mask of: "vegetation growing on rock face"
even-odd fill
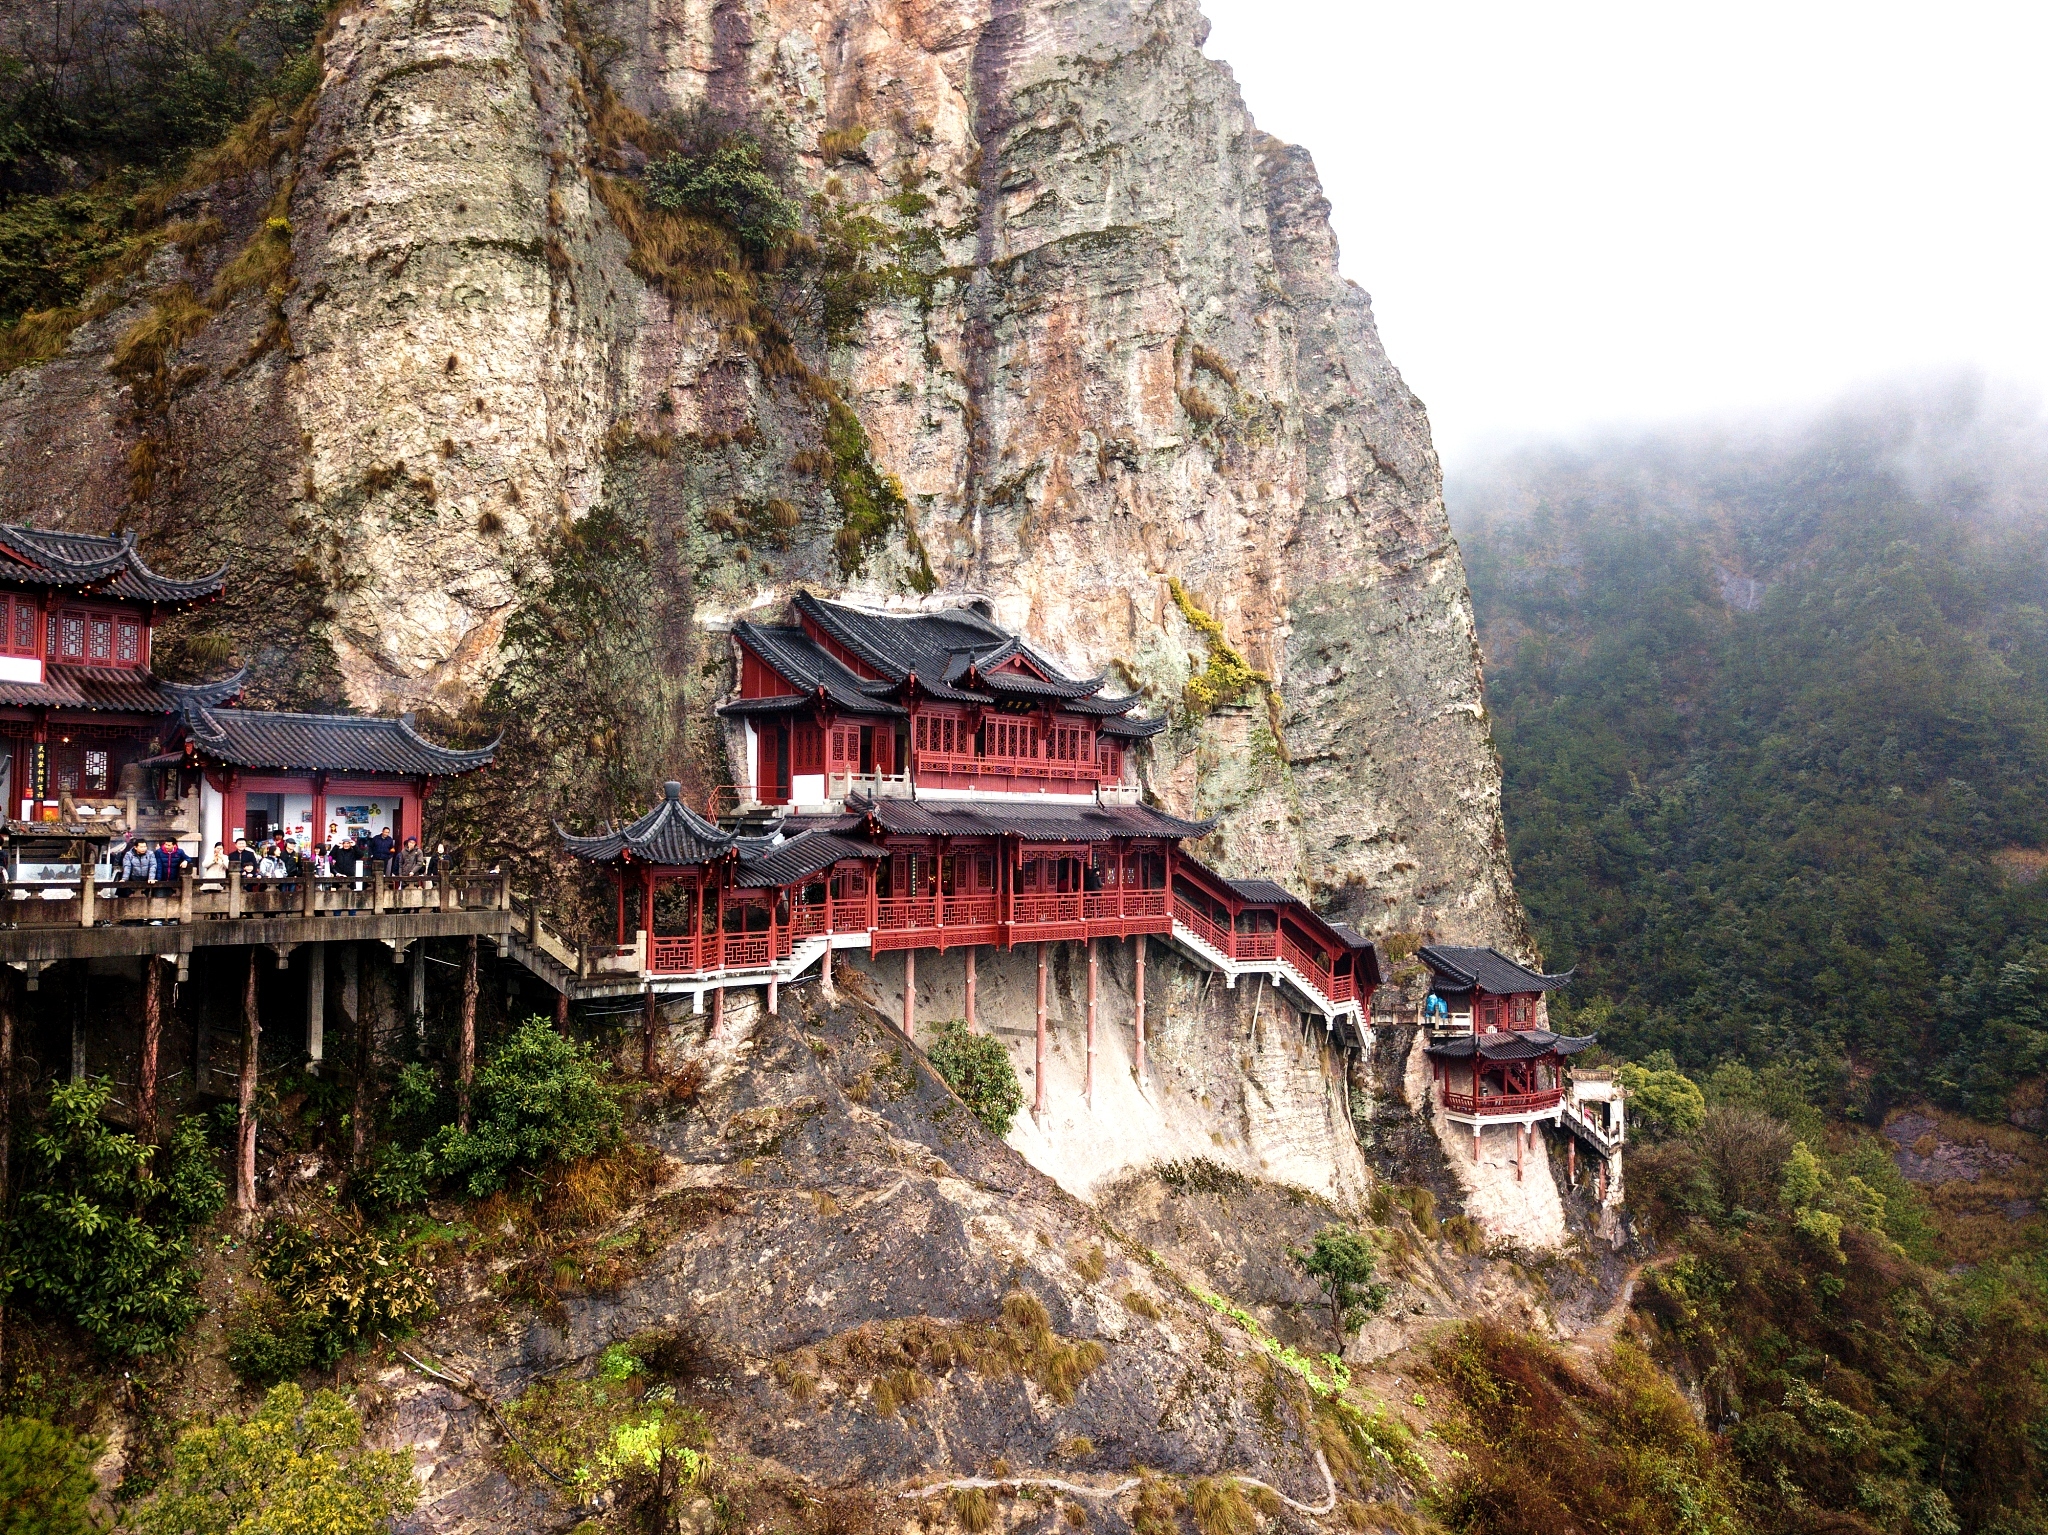
[[[107,312],[117,302],[110,293],[88,303],[91,288],[136,270],[151,251],[169,242],[189,249],[220,237],[217,220],[164,226],[164,204],[181,183],[181,164],[195,155],[207,180],[248,169],[246,147],[270,141],[270,117],[291,110],[318,84],[318,32],[330,8],[328,0],[201,0],[175,8],[140,7],[113,0],[81,0],[74,4],[21,7],[0,36],[0,345],[0,371],[53,357],[76,326]]]
[[[1289,1257],[1321,1287],[1330,1308],[1332,1324],[1341,1341],[1384,1305],[1390,1287],[1376,1280],[1378,1250],[1369,1236],[1348,1227],[1331,1225],[1319,1232],[1307,1250],[1290,1249]]]
[[[801,213],[765,160],[762,144],[748,134],[735,134],[671,152],[650,163],[646,173],[647,200],[652,206],[669,211],[686,211],[724,223],[748,251],[763,256],[799,228]]]
[[[223,1208],[226,1192],[199,1118],[181,1121],[163,1147],[153,1147],[103,1122],[113,1085],[104,1079],[57,1085],[24,1149],[21,1189],[0,1237],[0,1290],[77,1324],[111,1355],[142,1355],[170,1347],[200,1313],[193,1229]]]
[[[363,1424],[347,1398],[323,1389],[308,1397],[296,1385],[280,1385],[247,1417],[224,1416],[186,1429],[175,1441],[170,1482],[130,1511],[122,1525],[143,1535],[378,1535],[418,1501],[408,1454],[362,1449]]]
[[[1203,638],[1207,652],[1206,663],[1191,675],[1183,692],[1182,705],[1189,718],[1198,719],[1213,712],[1219,705],[1239,702],[1254,689],[1270,685],[1268,676],[1252,668],[1229,642],[1221,623],[1196,603],[1177,577],[1168,577],[1169,592],[1183,619]]]
[[[350,1222],[328,1231],[301,1222],[278,1225],[269,1235],[255,1268],[271,1293],[230,1326],[229,1360],[244,1377],[268,1384],[314,1368],[331,1369],[345,1354],[385,1335],[403,1336],[434,1311],[432,1284],[427,1272],[396,1243]]]
[[[1627,1530],[1633,1535],[1737,1535],[1747,1529],[1741,1486],[1720,1444],[1696,1422],[1686,1401],[1638,1349],[1619,1342],[1591,1378],[1546,1344],[1489,1320],[1464,1323],[1432,1351],[1432,1370],[1456,1398],[1463,1417],[1443,1435],[1462,1459],[1438,1501],[1445,1524],[1462,1535],[1552,1535],[1563,1529]]]
[[[90,1535],[101,1527],[88,1508],[97,1487],[91,1470],[97,1445],[35,1418],[0,1416],[0,1531],[7,1535]]]
[[[969,1031],[963,1019],[946,1021],[925,1050],[932,1065],[990,1133],[999,1137],[1006,1135],[1023,1103],[1023,1093],[1007,1050],[997,1039]]]
[[[401,1073],[391,1108],[400,1135],[385,1156],[379,1175],[392,1203],[403,1204],[439,1186],[477,1200],[505,1189],[513,1180],[597,1154],[617,1144],[623,1121],[616,1095],[587,1045],[564,1037],[537,1016],[520,1025],[497,1045],[475,1073],[468,1126],[458,1123],[451,1090],[428,1068],[412,1064]]]

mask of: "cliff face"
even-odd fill
[[[706,620],[779,602],[798,581],[882,601],[949,601],[974,593],[1082,671],[1114,669],[1169,708],[1209,655],[1209,617],[1273,692],[1175,729],[1146,771],[1177,808],[1225,815],[1215,857],[1300,883],[1367,928],[1527,946],[1503,848],[1469,602],[1422,410],[1380,350],[1366,294],[1344,280],[1309,157],[1257,132],[1224,68],[1204,58],[1195,4],[608,0],[566,14],[551,0],[382,0],[343,11],[326,46],[323,85],[299,115],[256,126],[170,202],[178,233],[56,360],[0,381],[0,514],[84,527],[138,526],[166,561],[234,558],[235,594],[201,619],[194,657],[237,651],[270,699],[414,707],[514,732],[494,793],[533,799],[507,828],[540,845],[546,813],[607,809],[672,771],[703,790],[732,776],[707,715],[728,658]],[[743,127],[765,142],[816,246],[746,272],[670,249],[635,213],[649,121],[690,114]]]

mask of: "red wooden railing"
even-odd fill
[[[1446,1090],[1441,1097],[1446,1111],[1480,1115],[1493,1114],[1510,1115],[1542,1110],[1557,1106],[1563,1097],[1563,1089],[1559,1087],[1534,1093],[1490,1096],[1483,1096]]]
[[[1015,925],[1047,925],[1085,921],[1085,898],[1082,892],[1019,894],[1012,898],[1011,919]]]

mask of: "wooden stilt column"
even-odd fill
[[[976,972],[976,946],[968,945],[965,951],[965,1020],[970,1033],[976,1028],[977,1021]]]
[[[356,1087],[352,1120],[351,1167],[361,1171],[368,1165],[375,1108],[376,1015],[372,1005],[368,971],[357,944],[346,944],[341,953],[344,999],[349,1006],[355,1034],[354,1069]],[[472,1067],[474,1054],[474,947],[465,1002],[466,1031]]]
[[[904,952],[904,974],[902,1004],[902,1032],[906,1038],[914,1038],[915,982],[914,949],[906,948]]]
[[[1134,937],[1134,1054],[1136,1077],[1141,1090],[1147,1083],[1145,1048],[1146,1043],[1145,987],[1147,939],[1143,933]]]
[[[766,988],[767,998],[767,1011],[772,1016],[779,1016],[779,979],[771,978]]]
[[[14,1060],[16,1013],[16,991],[11,971],[0,970],[0,1205],[4,1205],[9,1191],[8,1170],[10,1165],[12,1116],[14,1096]]]
[[[1034,1115],[1042,1117],[1047,1110],[1047,1090],[1046,1083],[1048,1050],[1046,994],[1046,945],[1041,943],[1037,945],[1036,967],[1035,1048],[1035,1084]]]
[[[255,1103],[259,1066],[260,1024],[258,1007],[257,946],[250,949],[243,992],[243,1035],[237,1097],[237,1144],[235,1190],[236,1209],[252,1214],[256,1206],[256,1130]]]
[[[559,1034],[565,1036],[569,1035],[569,995],[565,992],[558,992],[555,1004],[554,1015],[555,1028]]]
[[[309,1063],[309,1072],[317,1075],[324,1056],[325,944],[315,942],[306,946],[307,964],[306,989],[306,1047]],[[415,955],[414,964],[420,963]]]
[[[144,1145],[153,1145],[157,1137],[157,1079],[162,1030],[162,964],[154,954],[145,958],[143,1033],[139,1069],[137,1116],[141,1139]]]
[[[1567,1159],[1568,1185],[1576,1189],[1576,1137],[1567,1137]]]
[[[471,1106],[470,1097],[476,1062],[476,1004],[478,993],[478,939],[473,934],[467,941],[462,986],[457,1071],[458,1125],[465,1131],[469,1128]]]
[[[724,1036],[724,1009],[723,1005],[724,989],[718,986],[712,990],[712,1008],[711,1039],[722,1040]]]
[[[1525,1153],[1530,1131],[1528,1126],[1518,1124],[1516,1128],[1517,1143],[1516,1156],[1516,1174],[1518,1183],[1523,1178]]]
[[[1085,1092],[1086,1101],[1092,1110],[1095,1084],[1097,1000],[1098,990],[1098,947],[1095,940],[1086,940],[1087,960]]]
[[[1603,1159],[1598,1170],[1597,1189],[1598,1202],[1604,1207],[1607,1199],[1608,1177],[1607,1159]]]
[[[657,1046],[658,1006],[656,996],[651,986],[644,995],[642,1031],[642,1076],[651,1079],[657,1074]]]

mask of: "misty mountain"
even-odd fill
[[[1980,1115],[2033,1118],[2048,1050],[2048,945],[2040,937],[2048,906],[2048,667],[2048,432],[2034,413],[1967,386],[1866,398],[1790,427],[1724,427],[1516,452],[1448,488],[1479,617],[1515,870],[1549,963],[1579,967],[1573,1015],[1628,1054],[1667,1048],[1695,1069],[1729,1057],[1792,1065],[1816,1097],[1855,1113],[1922,1092]]]

